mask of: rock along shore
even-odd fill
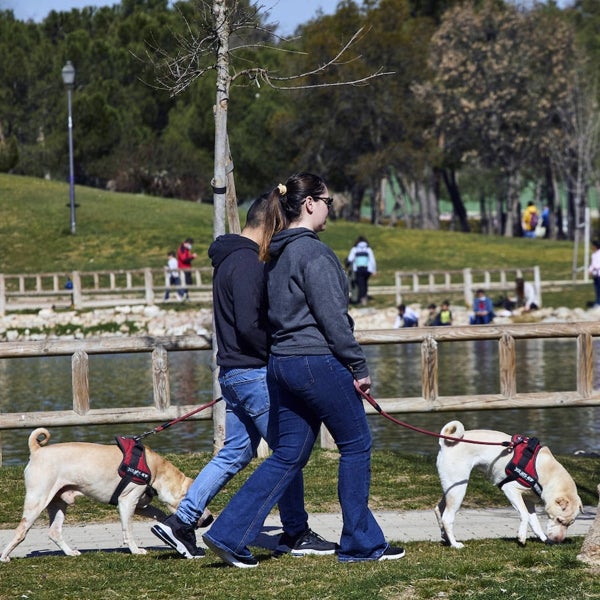
[[[167,307],[155,306],[132,305],[81,312],[73,311],[55,311],[50,308],[45,308],[33,314],[14,313],[0,317],[0,341],[36,341],[58,339],[79,339],[95,337],[127,336],[131,335],[174,336],[189,334],[206,335],[212,331],[212,310],[208,308],[181,310],[173,310]],[[543,308],[534,312],[523,314],[521,310],[516,310],[512,314],[499,310],[493,324],[507,324],[514,321],[543,322],[571,322],[596,321],[600,319],[600,308],[585,309],[569,309],[563,308]],[[379,309],[368,307],[351,307],[350,312],[357,330],[388,329],[393,327],[397,311],[395,307]],[[468,325],[470,313],[465,307],[452,307],[453,325]],[[421,315],[420,323],[425,324],[428,311],[416,303],[409,306]]]

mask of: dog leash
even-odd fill
[[[449,440],[457,442],[469,443],[483,445],[497,445],[509,448],[515,447],[512,441],[500,442],[489,442],[477,440],[473,440],[445,435],[427,430],[410,424],[395,418],[391,415],[383,410],[371,395],[360,388],[357,381],[355,379],[354,384],[357,391],[376,411],[387,419],[396,424],[416,432],[435,437]]]
[[[214,405],[222,399],[222,397],[218,397],[220,398],[215,399],[210,402],[199,407],[177,418],[158,426],[153,429],[136,436],[132,436],[134,440],[138,441],[152,434],[158,433],[179,422],[183,420],[187,419],[193,415]]]

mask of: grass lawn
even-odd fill
[[[0,564],[0,598],[28,598],[40,600],[62,598],[139,598],[164,599],[176,597],[222,599],[368,599],[483,598],[488,599],[525,598],[568,600],[598,597],[597,572],[576,560],[583,538],[571,537],[562,545],[546,546],[532,539],[521,549],[514,538],[470,541],[459,551],[430,542],[404,543],[408,555],[400,561],[341,565],[333,557],[271,558],[265,549],[254,549],[261,563],[258,569],[245,570],[229,568],[211,554],[199,561],[185,561],[170,551],[154,551],[145,556],[133,556],[127,553],[86,553],[79,557],[50,556],[14,559],[9,564]],[[376,510],[431,509],[439,499],[440,488],[435,469],[435,457],[419,455],[402,455],[391,452],[374,452],[370,507]],[[309,512],[337,511],[337,452],[316,450],[305,470],[306,504]],[[21,467],[5,467],[0,470],[0,528],[13,528],[21,515],[24,490]],[[558,457],[575,479],[584,504],[596,505],[595,487],[600,477],[600,462],[596,459]],[[481,474],[473,473],[464,507],[506,506],[505,495],[485,481]],[[67,524],[117,520],[115,508],[98,504],[82,498],[68,514]],[[216,515],[257,464],[255,460],[250,467],[233,479],[210,505]],[[168,455],[178,467],[191,476],[210,458],[210,454]]]

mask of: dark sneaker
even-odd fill
[[[193,559],[205,557],[205,552],[202,548],[198,548],[196,544],[195,527],[185,523],[175,514],[168,516],[162,523],[155,524],[151,529],[152,533],[187,559]]]
[[[380,561],[389,560],[393,560],[403,558],[405,555],[405,550],[402,548],[388,545],[388,546],[381,556],[377,559]]]
[[[223,549],[218,546],[206,535],[203,535],[203,539],[206,544],[218,557],[231,566],[239,568],[254,568],[259,566],[259,563],[257,559],[249,553],[248,555],[240,555],[227,550]]]
[[[330,555],[335,553],[338,548],[337,544],[326,540],[309,528],[305,531],[295,536],[291,536],[285,532],[279,537],[278,546],[275,551],[275,555],[278,556],[290,552],[293,556],[318,555]]]

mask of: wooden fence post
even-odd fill
[[[471,307],[473,304],[472,273],[470,268],[464,268],[463,271],[464,299],[466,307]]]
[[[500,388],[501,394],[507,398],[513,398],[516,394],[516,362],[515,341],[513,336],[503,333],[499,341],[499,360],[500,382]]]
[[[423,341],[421,345],[422,371],[422,394],[424,399],[432,404],[437,400],[438,394],[438,362],[437,343],[431,335],[428,335]]]
[[[588,333],[581,333],[577,339],[577,391],[580,396],[584,398],[590,397],[593,391],[594,365],[593,337]]]
[[[84,415],[88,413],[90,408],[89,389],[89,359],[88,354],[84,351],[76,351],[72,356],[72,376],[73,398],[73,410],[79,415]]]
[[[5,279],[3,274],[0,274],[0,316],[4,316],[6,309],[6,292]]]
[[[73,285],[72,294],[72,304],[73,308],[79,310],[83,308],[83,300],[81,284],[81,279],[79,271],[72,271],[72,281]]]
[[[145,268],[144,271],[145,295],[145,299],[146,305],[153,305],[155,296],[153,286],[153,279],[152,270],[149,268]]]
[[[163,411],[170,407],[170,386],[169,379],[168,356],[166,349],[162,346],[157,346],[152,352],[152,367],[153,385],[154,405],[157,410]]]
[[[534,285],[537,295],[539,302],[539,307],[541,308],[543,304],[542,299],[542,291],[541,280],[540,267],[537,265],[533,267]]]

